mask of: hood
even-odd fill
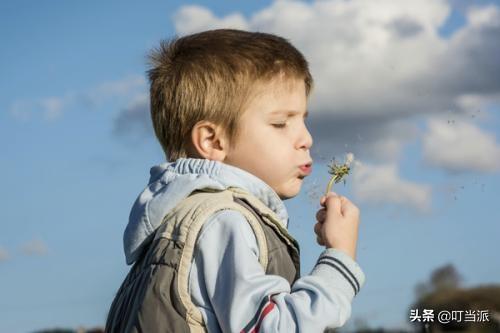
[[[181,158],[174,162],[161,164],[150,169],[150,177],[148,185],[137,198],[131,210],[129,221],[124,233],[124,248],[127,264],[131,265],[137,260],[142,251],[144,246],[160,225],[165,215],[171,210],[182,200],[189,196],[193,191],[206,188],[219,190],[223,190],[229,187],[238,187],[250,192],[276,213],[285,228],[288,224],[288,215],[283,202],[272,188],[259,178],[244,170],[221,162],[203,159]]]

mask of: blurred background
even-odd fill
[[[454,310],[489,310],[489,323],[464,322],[446,325],[439,329],[497,332],[500,309],[500,212],[500,1],[426,0],[415,1],[361,0],[287,1],[48,1],[1,1],[0,6],[0,109],[0,333],[101,330],[114,294],[128,271],[122,248],[122,235],[132,203],[147,184],[150,168],[165,161],[153,133],[149,115],[146,55],[160,40],[214,28],[234,28],[275,33],[288,39],[307,57],[316,84],[310,100],[308,126],[315,140],[312,151],[315,164],[299,196],[286,202],[290,217],[290,231],[301,244],[302,274],[309,274],[322,248],[316,244],[313,229],[319,198],[328,183],[327,165],[334,156],[340,162],[348,152],[354,153],[356,164],[345,185],[336,183],[333,190],[352,199],[362,211],[357,260],[366,275],[366,284],[353,301],[351,319],[339,332],[436,330],[437,319],[427,327],[410,317],[413,309]]]

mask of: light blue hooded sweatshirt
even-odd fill
[[[213,215],[202,227],[196,245],[189,277],[189,290],[193,302],[200,310],[209,332],[323,332],[326,327],[342,327],[350,316],[352,299],[364,285],[365,275],[357,263],[345,253],[332,247],[323,251],[311,273],[300,278],[292,285],[282,277],[274,275],[266,275],[258,260],[259,250],[253,231],[243,215],[234,210],[224,210]],[[192,192],[197,189],[207,188],[223,190],[229,187],[239,187],[251,193],[276,213],[285,229],[288,224],[288,214],[283,202],[272,188],[259,178],[239,168],[219,162],[202,159],[182,158],[172,163],[165,163],[151,168],[149,184],[133,205],[124,235],[124,247],[127,264],[133,264],[160,224],[165,215]]]

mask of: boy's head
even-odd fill
[[[151,113],[155,132],[169,161],[182,157],[193,157],[217,160],[243,168],[264,180],[284,198],[291,197],[297,194],[303,177],[307,172],[300,171],[299,167],[310,162],[309,149],[313,142],[303,122],[306,111],[308,97],[312,87],[312,78],[303,55],[285,39],[271,34],[227,29],[218,29],[199,33],[161,43],[160,48],[152,52],[150,57],[152,68],[148,71],[150,82]],[[280,167],[280,163],[293,164],[293,175],[291,182],[282,175],[273,175],[272,169]],[[281,165],[281,169],[289,169],[289,165]],[[288,151],[286,145],[293,147]]]

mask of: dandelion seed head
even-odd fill
[[[354,154],[351,152],[350,152],[346,154],[345,164],[349,166],[354,160]]]

